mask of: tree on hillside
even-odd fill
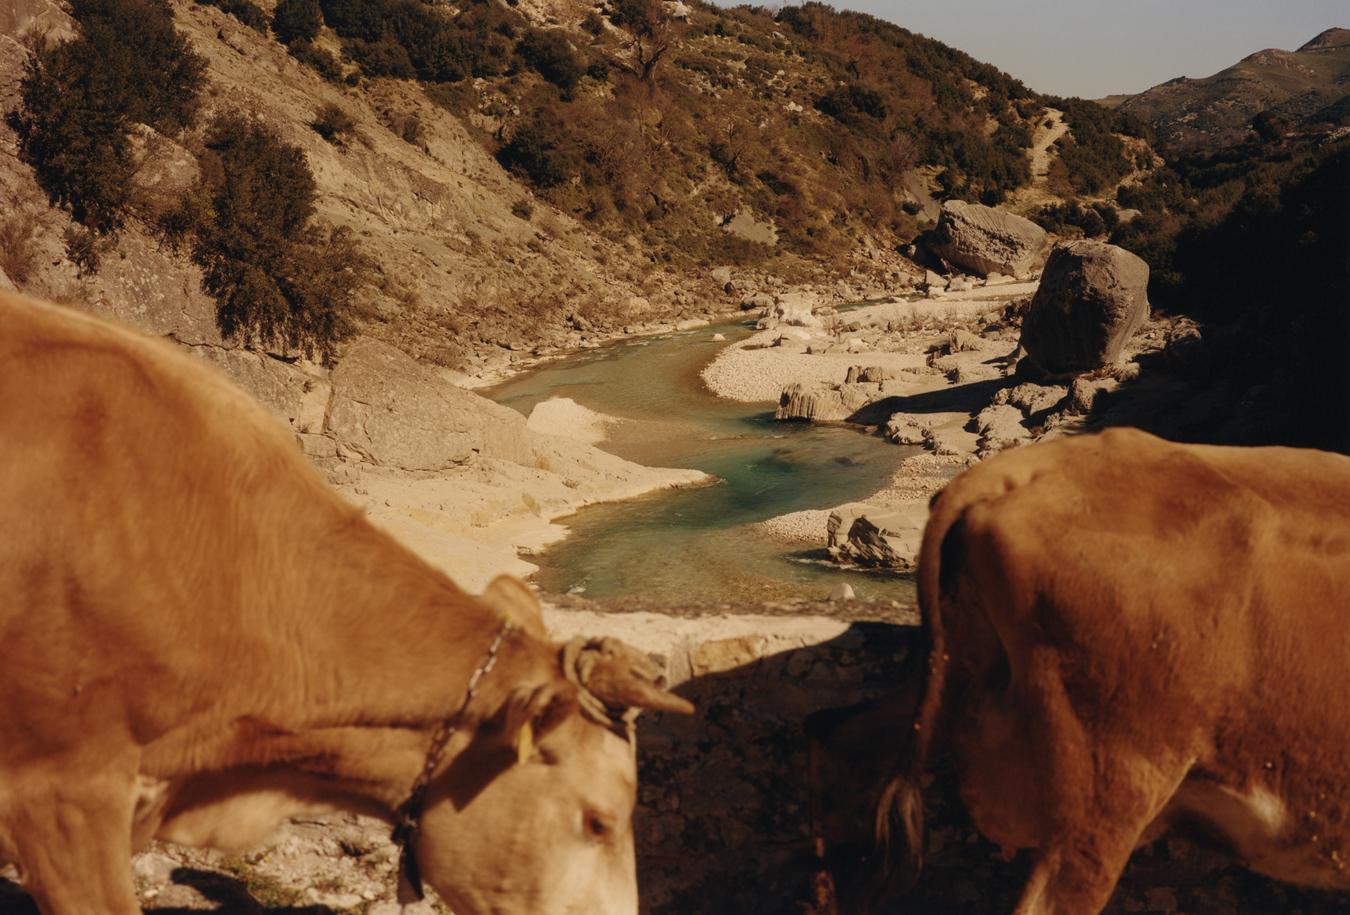
[[[263,125],[237,114],[225,114],[215,121],[206,138],[207,153],[202,157],[202,195],[209,200],[192,245],[193,259],[204,269],[203,287],[218,300],[217,320],[224,336],[267,345],[280,345],[330,362],[337,343],[349,335],[351,300],[367,264],[345,228],[324,232],[310,225],[317,188],[302,149],[283,142]]]
[[[272,24],[272,29],[282,43],[289,45],[297,41],[312,41],[318,36],[323,26],[322,12],[318,0],[280,0],[275,9]]]
[[[1294,125],[1288,120],[1266,110],[1259,113],[1252,118],[1251,125],[1262,141],[1269,143],[1276,143],[1281,141],[1293,131]]]
[[[634,37],[630,45],[636,64],[626,67],[644,82],[651,83],[655,80],[656,68],[660,62],[676,44],[681,32],[665,14],[659,0],[616,0],[612,5],[611,20],[614,24],[629,31]]]
[[[568,41],[558,33],[539,29],[531,29],[519,43],[516,50],[521,59],[549,82],[558,87],[564,99],[570,99],[587,70],[584,63]]]
[[[8,120],[19,135],[22,156],[35,167],[39,183],[54,204],[69,206],[76,220],[101,233],[115,232],[122,226],[130,203],[130,180],[134,170],[127,135],[130,126],[139,122],[171,136],[192,122],[205,78],[205,60],[190,49],[186,39],[173,28],[171,8],[165,0],[72,0],[72,10],[80,24],[78,37],[52,46],[36,48],[26,63],[20,86],[21,107]]]

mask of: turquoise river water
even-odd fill
[[[593,410],[625,419],[600,447],[621,457],[651,466],[697,468],[720,479],[715,483],[589,507],[562,521],[573,533],[567,540],[530,559],[542,568],[532,579],[545,591],[603,597],[638,594],[661,600],[735,603],[794,597],[825,598],[837,583],[848,582],[859,597],[913,599],[913,579],[896,573],[840,568],[826,559],[823,529],[818,544],[789,544],[758,534],[745,525],[794,511],[829,508],[865,497],[882,487],[900,461],[914,452],[854,426],[775,422],[769,405],[736,403],[712,396],[698,374],[727,343],[711,340],[720,331],[730,343],[753,333],[753,323],[740,323],[623,341],[547,364],[480,393],[528,415],[536,403],[563,396]]]

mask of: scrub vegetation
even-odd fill
[[[614,239],[637,236],[660,262],[681,266],[758,262],[776,252],[722,229],[738,213],[777,227],[779,251],[812,258],[836,258],[865,239],[907,240],[919,232],[916,201],[905,185],[916,169],[926,167],[950,196],[997,205],[1030,180],[1027,151],[1044,102],[1011,77],[952,48],[872,17],[810,2],[776,11],[750,6],[725,9],[694,1],[686,20],[671,20],[659,0],[621,0],[587,16],[576,29],[541,29],[502,2],[474,3],[455,14],[412,0],[321,0],[324,20],[340,37],[353,77],[415,78],[428,84],[427,96],[466,119],[491,152],[535,193]],[[1075,177],[1085,188],[1134,168],[1133,156],[1107,162],[1115,147],[1094,139],[1076,161],[1094,172]],[[1107,125],[1125,123],[1139,134],[1148,129],[1105,111]]]
[[[1341,317],[1344,268],[1345,229],[1334,179],[1345,152],[1282,116],[1258,114],[1242,144],[1173,155],[1144,121],[1086,100],[1039,96],[1008,75],[948,46],[879,19],[822,4],[724,7],[688,0],[686,18],[672,19],[661,0],[615,0],[574,22],[533,22],[503,0],[481,0],[453,7],[414,0],[280,0],[270,14],[248,0],[209,0],[287,47],[293,57],[345,91],[356,106],[387,79],[416,81],[408,88],[458,116],[471,134],[530,191],[512,209],[528,221],[542,202],[570,214],[601,235],[649,256],[652,270],[700,270],[723,264],[761,265],[788,277],[808,276],[814,264],[846,271],[859,249],[900,247],[924,230],[928,188],[947,198],[1018,207],[1032,181],[1029,152],[1052,107],[1070,128],[1056,143],[1034,217],[1051,232],[1107,238],[1138,253],[1151,264],[1153,303],[1207,320],[1240,320],[1281,345],[1319,345],[1312,328]],[[94,272],[129,218],[142,220],[200,264],[224,334],[327,359],[351,329],[352,294],[371,266],[349,233],[314,224],[315,183],[303,153],[258,124],[230,113],[197,123],[206,64],[176,31],[167,0],[71,0],[79,34],[61,44],[35,41],[10,121],[45,193],[76,220],[66,237],[68,255],[86,272]],[[175,207],[137,199],[133,134],[142,124],[179,141],[197,154],[202,178]],[[315,111],[310,126],[330,143],[349,148],[363,138],[344,106],[329,103]],[[12,216],[2,223],[10,274],[22,274],[33,252]],[[417,147],[424,142],[422,121],[396,106],[379,114],[389,130]],[[1254,262],[1284,265],[1254,283],[1245,267]],[[748,235],[727,230],[733,221],[758,227]]]
[[[67,41],[33,47],[20,88],[22,106],[10,116],[21,150],[53,204],[68,208],[76,224],[65,233],[67,255],[86,273],[93,273],[130,217],[150,221],[170,246],[186,246],[204,271],[203,288],[218,300],[217,320],[225,336],[331,360],[335,346],[352,332],[348,315],[352,294],[367,264],[346,230],[325,230],[312,225],[315,184],[303,153],[238,115],[224,114],[209,125],[198,150],[202,179],[177,205],[162,212],[138,199],[133,178],[137,169],[130,134],[140,124],[171,137],[185,136],[196,123],[199,95],[206,82],[206,64],[174,28],[172,8],[163,0],[71,0],[79,35]],[[351,127],[340,110],[319,112],[315,127],[337,142]],[[222,8],[264,31],[269,22],[253,4],[233,3]],[[302,0],[285,0],[297,23],[289,27],[298,35],[309,34]],[[9,266],[22,276],[23,257],[15,255]]]

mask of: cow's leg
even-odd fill
[[[18,840],[17,861],[24,890],[31,894],[44,915],[141,915],[131,878],[131,833],[134,796],[131,777],[105,770],[95,773],[76,771],[64,772],[61,784],[49,784],[44,792],[26,791],[22,811],[18,813],[13,831]]]
[[[1076,839],[1069,835],[1036,850],[1031,871],[1014,915],[1096,915],[1105,908],[1134,848],[1133,838],[1128,839],[1117,830],[1110,835],[1081,835]]]
[[[1106,906],[1125,867],[1149,826],[1158,819],[1184,778],[1190,763],[1164,746],[1156,746],[1147,757],[1136,748],[1128,735],[1084,729],[1077,718],[1060,718],[1061,726],[1045,728],[1043,749],[1054,756],[1046,760],[1042,797],[1048,801],[1031,873],[1015,915],[1096,915]]]
[[[1006,857],[1018,848],[1034,847],[1033,866],[1015,915],[1095,915],[1107,905],[1119,877],[1148,826],[1158,818],[1184,778],[1190,762],[1167,747],[1188,745],[1184,739],[1156,742],[1147,755],[1141,753],[1132,734],[1114,730],[1126,718],[1100,707],[1073,703],[1057,671],[1047,664],[999,690],[996,684],[984,684],[955,736],[954,749],[963,799],[981,833],[1002,846]]]

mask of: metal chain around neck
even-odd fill
[[[443,720],[434,733],[423,769],[414,782],[409,797],[396,809],[396,823],[391,840],[400,847],[399,895],[401,903],[405,895],[411,894],[413,902],[423,899],[423,891],[413,849],[413,843],[417,833],[427,790],[433,775],[443,758],[449,741],[458,730],[470,704],[477,694],[479,683],[494,667],[501,647],[512,628],[512,619],[508,616],[488,649],[486,658],[470,677],[465,698],[459,709],[452,715]]]

